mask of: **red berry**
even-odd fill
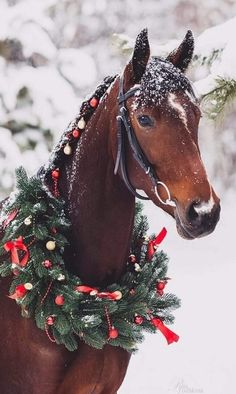
[[[89,102],[89,103],[91,107],[96,108],[99,102],[99,100],[95,97],[93,97]]]
[[[57,179],[59,178],[60,172],[59,174],[59,169],[55,169],[57,170],[53,170],[52,173],[52,178]]]
[[[134,320],[137,325],[141,325],[143,323],[144,319],[142,316],[135,316],[135,319]]]
[[[47,269],[52,267],[52,262],[49,260],[45,260],[42,264],[46,269],[47,267]]]
[[[56,319],[52,316],[48,316],[50,317],[47,317],[46,321],[47,325],[52,326],[54,324],[55,320]]]
[[[75,128],[72,132],[73,137],[75,138],[79,138],[80,134],[80,131],[76,129]]]
[[[109,338],[112,339],[116,339],[118,336],[119,335],[118,330],[113,327],[109,330]]]
[[[166,284],[165,282],[157,282],[156,287],[157,290],[163,290],[165,288]]]
[[[21,285],[17,285],[15,289],[15,291],[17,298],[22,298],[26,295],[27,291],[27,290],[23,284],[19,284]]]
[[[55,304],[59,306],[60,306],[64,305],[65,299],[64,301],[64,296],[63,295],[59,295],[57,296],[56,296],[55,300]]]

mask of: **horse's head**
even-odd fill
[[[200,154],[198,143],[198,128],[201,112],[189,80],[184,74],[192,58],[194,43],[192,33],[188,31],[181,45],[165,59],[157,57],[150,57],[150,52],[147,31],[143,30],[137,38],[131,62],[125,68],[120,88],[120,113],[121,122],[127,120],[144,155],[151,167],[143,166],[134,158],[130,144],[128,154],[127,171],[130,183],[134,188],[143,190],[151,200],[175,218],[179,234],[188,239],[205,236],[213,231],[219,219],[220,207],[219,200],[209,182]],[[130,92],[125,96],[121,96],[126,92]],[[124,109],[125,115],[121,113]]]

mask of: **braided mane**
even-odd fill
[[[65,159],[67,158],[64,151],[65,146],[69,144],[70,148],[73,149],[79,140],[73,136],[73,131],[77,130],[79,134],[84,130],[80,130],[79,125],[80,121],[87,123],[96,109],[98,104],[110,86],[114,81],[116,79],[117,75],[113,76],[107,76],[97,87],[95,91],[90,97],[81,103],[80,109],[78,114],[73,121],[72,120],[63,134],[58,144],[54,148],[50,157],[49,162],[40,168],[38,172],[38,176],[42,179],[46,180],[47,183],[51,184],[51,175],[53,171],[58,168],[63,166]],[[93,102],[97,103],[97,105],[92,105]]]

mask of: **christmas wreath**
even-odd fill
[[[175,295],[163,292],[168,281],[167,272],[167,256],[163,253],[155,250],[165,236],[165,229],[157,236],[146,237],[146,233],[148,229],[147,219],[142,213],[142,205],[137,203],[131,250],[127,266],[127,270],[117,283],[112,284],[105,289],[95,288],[81,282],[80,278],[68,272],[65,266],[63,256],[65,249],[69,244],[68,235],[70,224],[66,216],[64,202],[61,198],[57,198],[49,192],[40,179],[36,177],[28,178],[24,169],[17,169],[17,191],[5,203],[2,210],[1,219],[4,235],[0,244],[0,273],[2,277],[13,275],[8,297],[15,300],[20,307],[24,317],[31,317],[35,319],[37,327],[45,331],[50,340],[59,344],[64,344],[68,350],[73,351],[78,347],[78,337],[92,347],[101,348],[106,344],[121,347],[131,352],[137,349],[137,344],[143,340],[145,331],[152,332],[161,331],[169,344],[178,340],[178,336],[166,327],[165,323],[172,323],[174,319],[171,311],[179,306],[180,302]]]

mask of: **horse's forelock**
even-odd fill
[[[171,93],[175,93],[181,91],[186,92],[195,99],[195,97],[192,86],[188,78],[177,68],[171,63],[164,58],[156,57],[152,57],[147,65],[146,70],[141,80],[140,89],[136,95],[138,105],[160,105],[167,97]]]

